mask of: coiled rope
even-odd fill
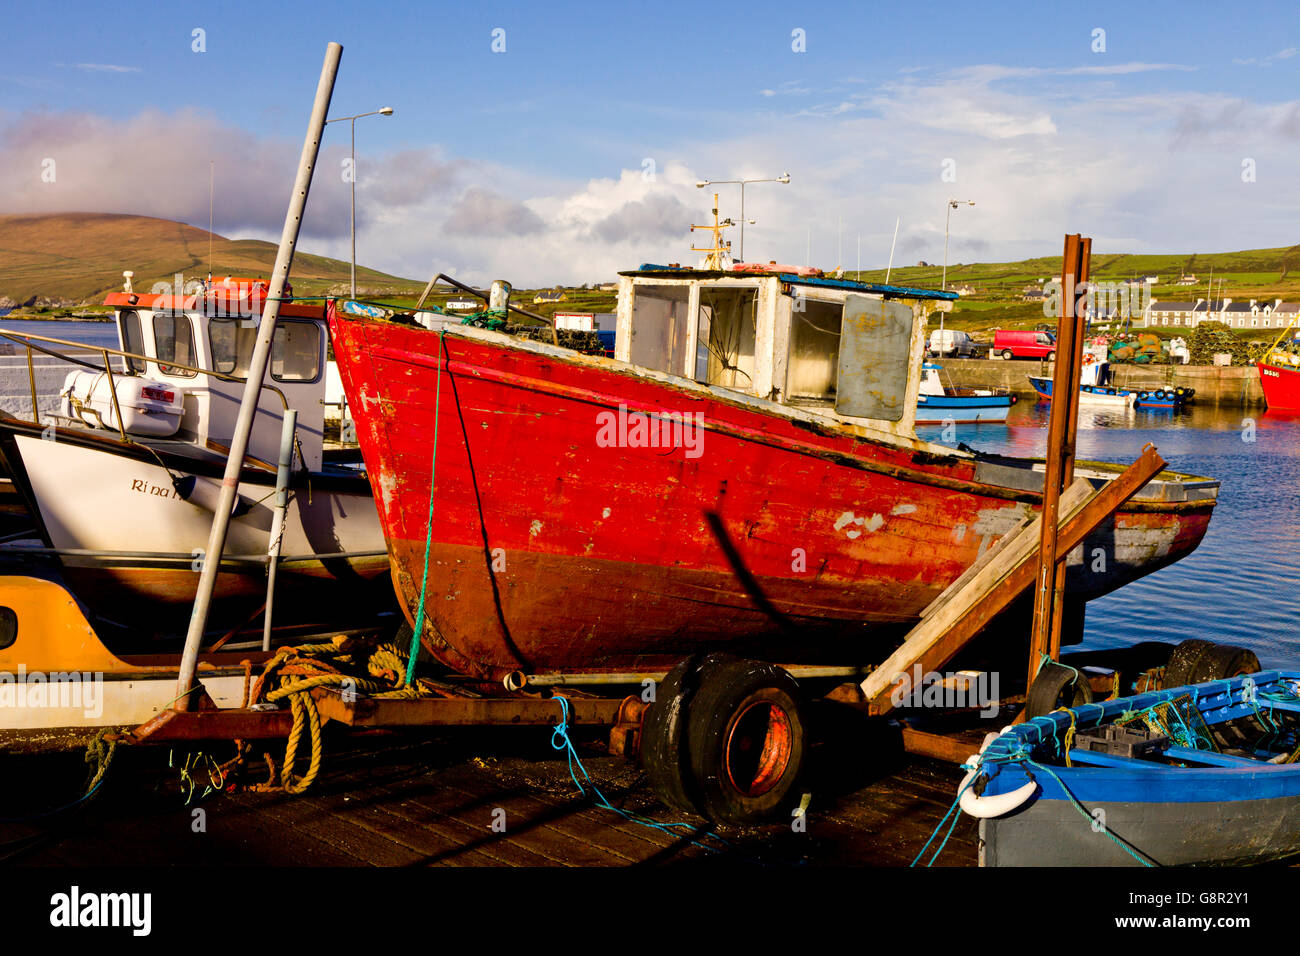
[[[274,703],[287,698],[293,715],[293,724],[286,743],[285,757],[279,771],[280,785],[289,794],[303,793],[316,779],[322,766],[323,750],[320,716],[311,691],[317,687],[330,686],[343,688],[345,693],[363,692],[375,698],[412,698],[428,696],[432,693],[411,678],[413,670],[401,648],[392,643],[374,643],[340,636],[329,642],[280,648],[267,664],[252,690],[250,701]],[[304,733],[311,748],[306,772],[298,776],[295,769]],[[274,787],[274,765],[268,761],[273,771],[271,780],[252,789],[263,790]],[[277,686],[268,690],[274,680]]]

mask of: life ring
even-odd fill
[[[1007,793],[989,797],[977,795],[971,788],[976,778],[982,771],[982,756],[987,747],[1001,735],[989,732],[982,745],[979,754],[968,757],[965,763],[973,767],[963,779],[959,787],[959,804],[962,811],[975,818],[982,819],[998,817],[1014,811],[1027,802],[1034,794],[1039,786],[1032,780],[1013,791]]]
[[[1090,353],[1086,353],[1084,356],[1083,361],[1084,366],[1093,364],[1097,361],[1095,356]]]

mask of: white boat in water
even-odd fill
[[[1133,408],[1138,397],[1134,391],[1109,385],[1110,367],[1107,361],[1088,360],[1092,356],[1085,356],[1085,364],[1081,372],[1081,381],[1079,399],[1079,405],[1114,408]],[[1045,377],[1029,376],[1030,383],[1040,397],[1050,401],[1052,397],[1053,379]]]
[[[98,618],[161,636],[183,633],[193,601],[254,342],[267,284],[259,280],[227,280],[190,296],[137,294],[130,289],[109,294],[104,304],[113,306],[121,349],[104,351],[97,368],[84,361],[86,347],[41,336],[5,333],[5,339],[60,357],[79,351],[64,381],[55,415],[42,411],[33,384],[31,419],[0,419],[0,456],[35,520],[37,538],[0,543],[0,558],[26,572],[39,567],[59,576]],[[211,626],[225,630],[256,621],[265,598],[279,448],[285,409],[297,410],[297,436],[278,562],[274,624],[288,628],[339,627],[395,609],[385,542],[358,449],[326,451],[323,431],[328,335],[322,304],[283,302],[219,574]]]

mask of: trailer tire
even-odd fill
[[[1194,675],[1201,657],[1210,647],[1214,646],[1212,642],[1199,639],[1190,639],[1180,642],[1171,654],[1165,670],[1165,675],[1162,684],[1162,688],[1174,688],[1194,682]]]
[[[688,745],[693,783],[698,789],[702,814],[719,823],[750,825],[779,814],[791,805],[801,778],[807,750],[806,729],[801,691],[792,675],[770,663],[733,659],[699,671],[700,687],[690,705],[688,717]]]
[[[657,796],[667,806],[673,809],[702,815],[691,784],[686,742],[687,723],[691,699],[699,685],[699,670],[722,656],[731,659],[728,655],[714,654],[702,659],[698,654],[680,661],[655,688],[655,700],[646,708],[641,734],[640,747],[641,763]]]
[[[1074,708],[1094,701],[1090,685],[1078,670],[1047,660],[1030,685],[1026,699],[1025,714],[1028,719],[1046,715],[1062,707]]]

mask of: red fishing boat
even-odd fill
[[[892,647],[891,639],[996,541],[1040,507],[1044,464],[934,445],[917,439],[913,432],[928,312],[949,307],[952,294],[785,273],[645,267],[621,274],[615,359],[460,323],[422,327],[401,313],[380,320],[328,310],[335,351],[386,537],[397,591],[430,652],[457,671],[495,681],[512,671],[664,668],[692,652],[724,648],[768,660],[855,664],[878,662]],[[1069,593],[1090,600],[1189,554],[1206,533],[1219,482],[1164,472],[1099,529],[1069,561]],[[1114,466],[1080,463],[1076,472],[1099,486],[1119,473]]]
[[[1267,408],[1280,411],[1300,411],[1300,345],[1292,322],[1279,334],[1263,357],[1257,364],[1261,385]]]
[[[1267,407],[1274,410],[1300,411],[1300,366],[1291,364],[1260,362],[1258,366],[1261,386]]]

